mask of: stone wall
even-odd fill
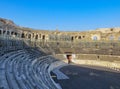
[[[45,30],[40,30],[39,28],[39,30],[23,27],[17,26],[13,21],[5,19],[0,18],[0,35],[8,35],[16,37],[20,37],[21,38],[34,40],[41,41],[39,40],[50,41],[70,41],[74,42],[83,41],[120,41],[120,28],[101,28],[94,30],[89,31],[88,29],[88,31],[74,32],[63,32],[58,30],[58,29],[53,31]]]
[[[90,60],[103,61],[115,62],[119,62],[120,64],[120,56],[107,55],[103,55],[91,54],[73,54],[76,56],[72,59],[77,60]],[[65,54],[56,54],[55,57],[62,60],[66,60],[68,58],[64,57],[67,55]]]
[[[115,56],[107,55],[103,55],[89,54],[72,54],[75,55],[75,56],[72,61],[77,64],[84,65],[95,66],[99,66],[109,68],[117,71],[120,72],[120,56]],[[57,54],[55,57],[67,63],[67,58],[66,60],[65,54]]]
[[[110,55],[108,54],[115,55],[120,55],[120,28],[102,28],[94,30],[89,31],[73,32],[64,32],[57,30],[53,31],[45,30],[37,30],[29,28],[23,27],[18,26],[13,22],[9,20],[4,19],[0,19],[0,36],[7,39],[13,39],[22,40],[27,43],[31,46],[39,46],[50,52],[54,52],[59,54],[60,53],[64,53],[68,51],[70,51],[77,54],[77,53],[88,54],[105,54]]]

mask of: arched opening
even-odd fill
[[[2,31],[0,29],[0,34],[2,34]]]
[[[111,28],[110,31],[113,31],[113,28]]]
[[[93,40],[96,41],[94,40],[98,40],[97,36],[93,36]]]
[[[66,55],[68,62],[68,64],[72,63],[72,54],[68,54]]]
[[[31,34],[30,35],[29,33],[28,38],[31,39]]]
[[[10,33],[11,32],[7,31],[7,35],[10,35]]]
[[[38,39],[38,35],[37,36],[36,34],[35,39]]]
[[[82,37],[85,38],[85,36]]]
[[[4,34],[7,32],[4,30],[3,33]]]
[[[81,36],[79,36],[78,39],[81,39]]]
[[[100,59],[100,56],[98,54],[97,59],[101,60]]]
[[[14,32],[12,30],[11,35],[14,35]]]
[[[21,38],[25,38],[25,34],[23,33],[22,32]]]
[[[15,36],[17,36],[17,33],[15,31]]]
[[[71,41],[75,40],[74,39],[73,35],[71,38]]]
[[[43,35],[42,39],[45,40],[45,35]]]

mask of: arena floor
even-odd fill
[[[120,73],[116,72],[112,70],[100,67],[91,67],[87,66],[73,65],[68,65],[70,66],[66,66],[60,69],[61,73],[62,72],[70,78],[68,79],[57,80],[57,78],[56,77],[52,78],[58,83],[59,83],[62,88],[63,89],[120,89]],[[54,75],[56,74],[51,73]],[[109,71],[106,71],[107,70]]]

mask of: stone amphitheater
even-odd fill
[[[13,21],[6,19],[0,18],[0,89],[120,89],[120,28],[102,28],[94,30],[85,31],[77,32],[69,32],[60,31],[57,29],[53,31],[40,29],[38,30],[30,28],[18,26]]]

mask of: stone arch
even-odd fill
[[[16,36],[19,34],[16,32],[13,34]]]
[[[81,36],[84,38],[85,38],[85,36]]]
[[[74,39],[73,35],[71,38],[71,41],[75,40]]]
[[[79,36],[78,39],[81,39],[81,36]]]
[[[14,35],[14,32],[12,30],[11,35]]]
[[[111,28],[110,31],[113,31],[113,28]]]
[[[39,35],[38,37],[38,34],[36,34],[35,39],[38,39]]]
[[[95,40],[100,40],[101,38],[100,34],[92,34],[91,37],[92,40],[97,41]]]
[[[79,38],[77,37],[79,36],[75,36],[75,39]]]
[[[21,38],[25,38],[25,34],[23,32],[21,35]]]
[[[97,36],[93,36],[93,40],[98,40],[98,37]]]
[[[7,31],[7,35],[10,35],[10,31]]]
[[[3,34],[6,34],[6,30],[3,30]]]
[[[42,39],[45,40],[45,35],[44,36],[43,34]]]
[[[110,35],[109,40],[114,40],[114,36],[112,35]]]
[[[31,39],[31,34],[28,34],[28,39]]]

